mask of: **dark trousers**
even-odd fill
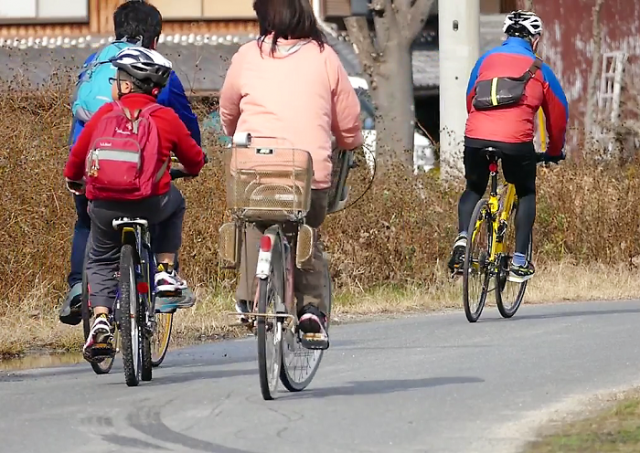
[[[91,225],[91,220],[88,213],[88,199],[83,195],[73,195],[76,208],[77,218],[75,223],[71,253],[71,269],[67,279],[70,288],[82,281],[82,276],[84,261],[86,245],[89,237]]]
[[[150,225],[156,226],[152,242],[154,253],[177,253],[181,245],[182,227],[186,206],[184,198],[178,189],[172,184],[170,191],[166,194],[136,201],[120,202],[103,201],[97,200],[89,203],[89,215],[91,219],[90,241],[91,247],[88,257],[87,266],[87,273],[90,290],[90,299],[92,306],[96,306],[112,308],[114,302],[118,282],[115,275],[119,267],[121,243],[121,237],[118,231],[113,228],[112,224],[113,220],[119,217],[138,217],[146,219]]]
[[[458,208],[459,218],[459,233],[467,230],[476,204],[482,197],[486,190],[490,175],[489,168],[489,162],[483,148],[489,146],[495,147],[499,151],[505,180],[510,183],[514,184],[518,200],[518,206],[515,223],[516,233],[515,252],[526,255],[536,215],[536,157],[533,143],[509,144],[498,142],[487,142],[474,140],[471,147],[468,142],[464,150],[464,160],[466,183],[466,190],[461,196]]]
[[[75,285],[82,282],[82,275],[84,263],[85,251],[90,234],[91,224],[91,219],[88,212],[89,200],[83,195],[73,195],[74,199],[77,217],[74,228],[70,261],[70,272],[67,278],[69,289]],[[152,237],[156,236],[156,226],[151,226]],[[178,258],[176,257],[175,269],[178,270]]]

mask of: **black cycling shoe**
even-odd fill
[[[82,320],[81,303],[82,305],[82,283],[76,283],[69,292],[59,312],[59,320],[65,324],[74,326],[80,324]]]
[[[324,350],[329,348],[329,339],[326,330],[326,316],[316,307],[312,305],[307,305],[298,313],[299,321],[298,325],[301,336],[301,342],[303,346],[308,349],[315,349]]]
[[[298,314],[299,318],[299,327],[302,332],[307,333],[323,333],[326,322],[326,317],[318,308],[312,305],[308,305],[303,307]]]
[[[448,265],[449,270],[453,275],[457,274],[461,274],[463,272],[464,260],[466,250],[467,238],[464,236],[459,236],[454,244],[453,250]]]
[[[520,266],[513,264],[511,265],[510,272],[508,278],[509,281],[517,283],[522,283],[530,279],[534,276],[535,272],[535,267],[531,262],[527,262],[526,266]]]

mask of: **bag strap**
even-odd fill
[[[520,79],[526,82],[535,76],[536,72],[542,67],[543,63],[543,62],[540,58],[536,56],[532,64],[528,70],[520,77]]]

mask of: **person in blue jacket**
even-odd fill
[[[74,230],[71,254],[71,270],[68,277],[69,292],[59,314],[60,322],[71,325],[78,325],[81,321],[81,311],[82,279],[85,251],[90,231],[90,219],[87,212],[88,200],[84,195],[74,195],[77,217]],[[156,49],[162,29],[162,17],[157,8],[143,1],[128,1],[118,7],[113,16],[115,35],[116,40],[127,41],[151,49]],[[197,116],[193,112],[181,81],[173,71],[169,80],[158,97],[158,103],[174,110],[186,126],[197,144],[201,146],[201,135]],[[83,122],[74,117],[71,128],[69,142],[70,148],[74,145],[84,126]],[[98,51],[88,57],[83,66],[83,72],[97,56]],[[185,303],[178,308],[184,308],[193,304],[194,298],[186,298]]]

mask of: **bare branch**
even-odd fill
[[[414,5],[411,8],[408,17],[408,23],[406,28],[404,27],[408,32],[408,36],[409,42],[412,42],[420,32],[427,20],[433,6],[434,0],[416,0]]]
[[[370,84],[374,78],[373,76],[376,65],[377,54],[368,25],[366,18],[362,17],[349,17],[345,19],[345,23],[351,42],[355,47],[364,73],[369,76]]]
[[[377,44],[377,48],[380,54],[384,54],[385,49],[388,41],[400,32],[397,23],[396,13],[391,0],[372,0],[372,8],[374,11],[374,20],[375,32]]]

